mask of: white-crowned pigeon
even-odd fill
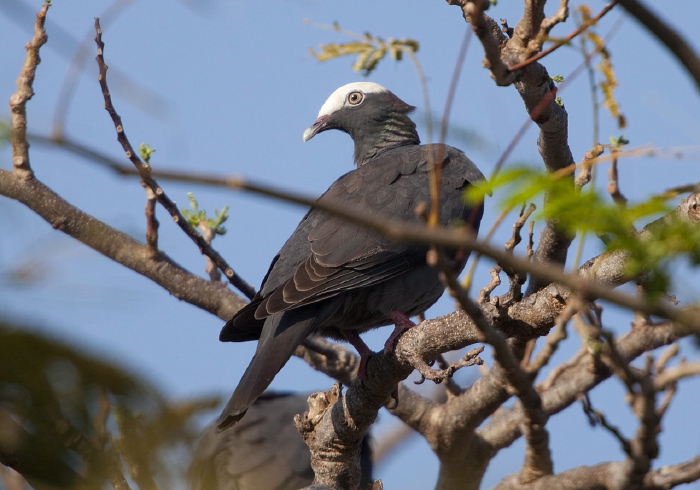
[[[218,421],[220,430],[235,424],[266,388],[305,338],[313,333],[350,341],[366,360],[369,351],[356,334],[385,325],[396,324],[399,329],[411,324],[408,317],[420,314],[436,302],[445,290],[436,268],[426,263],[428,247],[394,241],[378,233],[319,210],[311,209],[273,260],[258,294],[225,325],[220,334],[220,341],[258,341],[256,353]],[[324,103],[314,124],[303,133],[304,142],[325,130],[337,129],[348,133],[354,141],[356,169],[342,176],[319,198],[319,202],[332,202],[381,219],[418,223],[425,219],[415,212],[418,205],[430,203],[429,168],[438,158],[442,169],[439,196],[440,225],[447,227],[466,226],[477,232],[483,212],[483,205],[468,205],[463,195],[466,187],[485,178],[474,163],[459,150],[443,144],[421,145],[415,125],[407,115],[414,109],[379,84],[368,82],[358,82],[339,87]],[[468,254],[451,250],[450,255],[458,272],[464,267]]]

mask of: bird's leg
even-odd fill
[[[341,332],[347,341],[356,349],[360,356],[360,363],[358,367],[358,372],[357,374],[361,381],[365,381],[367,377],[366,369],[368,360],[374,353],[361,338],[357,332],[350,330]]]
[[[407,330],[416,325],[406,316],[406,315],[394,309],[389,316],[395,324],[395,328],[385,343],[384,353],[392,353],[400,336]]]

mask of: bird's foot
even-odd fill
[[[364,382],[367,378],[367,365],[368,361],[373,354],[374,356],[374,352],[370,351],[366,355],[360,354],[360,362],[358,368],[357,375],[360,380]]]
[[[369,359],[374,353],[366,344],[355,331],[343,331],[342,334],[349,343],[355,347],[360,356],[360,362],[358,368],[357,376],[361,381],[365,381],[367,378],[367,364]]]
[[[395,328],[387,340],[384,347],[384,352],[389,353],[393,352],[400,337],[403,333],[416,325],[405,315],[398,311],[392,311],[390,314],[391,319],[395,324]]]

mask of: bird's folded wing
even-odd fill
[[[261,320],[274,313],[321,301],[345,292],[379,283],[400,275],[424,259],[427,247],[393,241],[379,233],[314,208],[303,219],[273,261],[263,283],[259,296],[237,314],[230,323],[238,332],[228,340],[245,340],[254,339],[262,327]],[[430,203],[428,176],[429,157],[442,159],[442,181],[444,189],[461,189],[471,181],[483,179],[482,175],[470,160],[461,152],[445,145],[429,145],[398,148],[376,158],[371,162],[339,178],[319,200],[329,202],[357,210],[370,216],[415,223],[421,222],[422,218],[416,215],[416,208],[420,203]],[[441,196],[441,215],[446,216],[460,216],[458,209],[468,208],[461,198],[461,193],[445,192]]]

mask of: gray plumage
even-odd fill
[[[214,426],[208,429],[198,447],[189,472],[192,483],[192,490],[297,490],[313,483],[314,475],[310,465],[310,451],[293,423],[294,416],[308,410],[307,400],[308,395],[266,392],[250,408],[244,420],[228,431],[217,433]],[[361,488],[367,488],[372,480],[372,467],[369,437],[362,442],[361,459]]]
[[[272,262],[258,295],[226,324],[220,335],[221,341],[259,340],[257,351],[218,422],[222,430],[238,421],[246,410],[267,387],[301,342],[313,332],[339,339],[350,338],[349,332],[361,332],[393,323],[392,316],[397,314],[409,317],[422,313],[437,301],[444,289],[436,269],[426,264],[427,247],[397,242],[345,220],[314,209],[306,215]],[[484,205],[468,206],[463,197],[465,187],[484,178],[476,166],[459,150],[443,144],[421,145],[415,126],[407,114],[415,109],[378,84],[360,81],[337,89],[322,107],[317,120],[304,134],[304,141],[325,130],[338,129],[348,133],[354,140],[356,169],[339,178],[319,199],[357,210],[370,216],[415,223],[423,221],[415,212],[417,204],[430,204],[428,173],[430,162],[441,161],[440,221],[443,226],[467,226],[477,232]],[[450,255],[458,272],[464,267],[468,254],[451,250]]]

